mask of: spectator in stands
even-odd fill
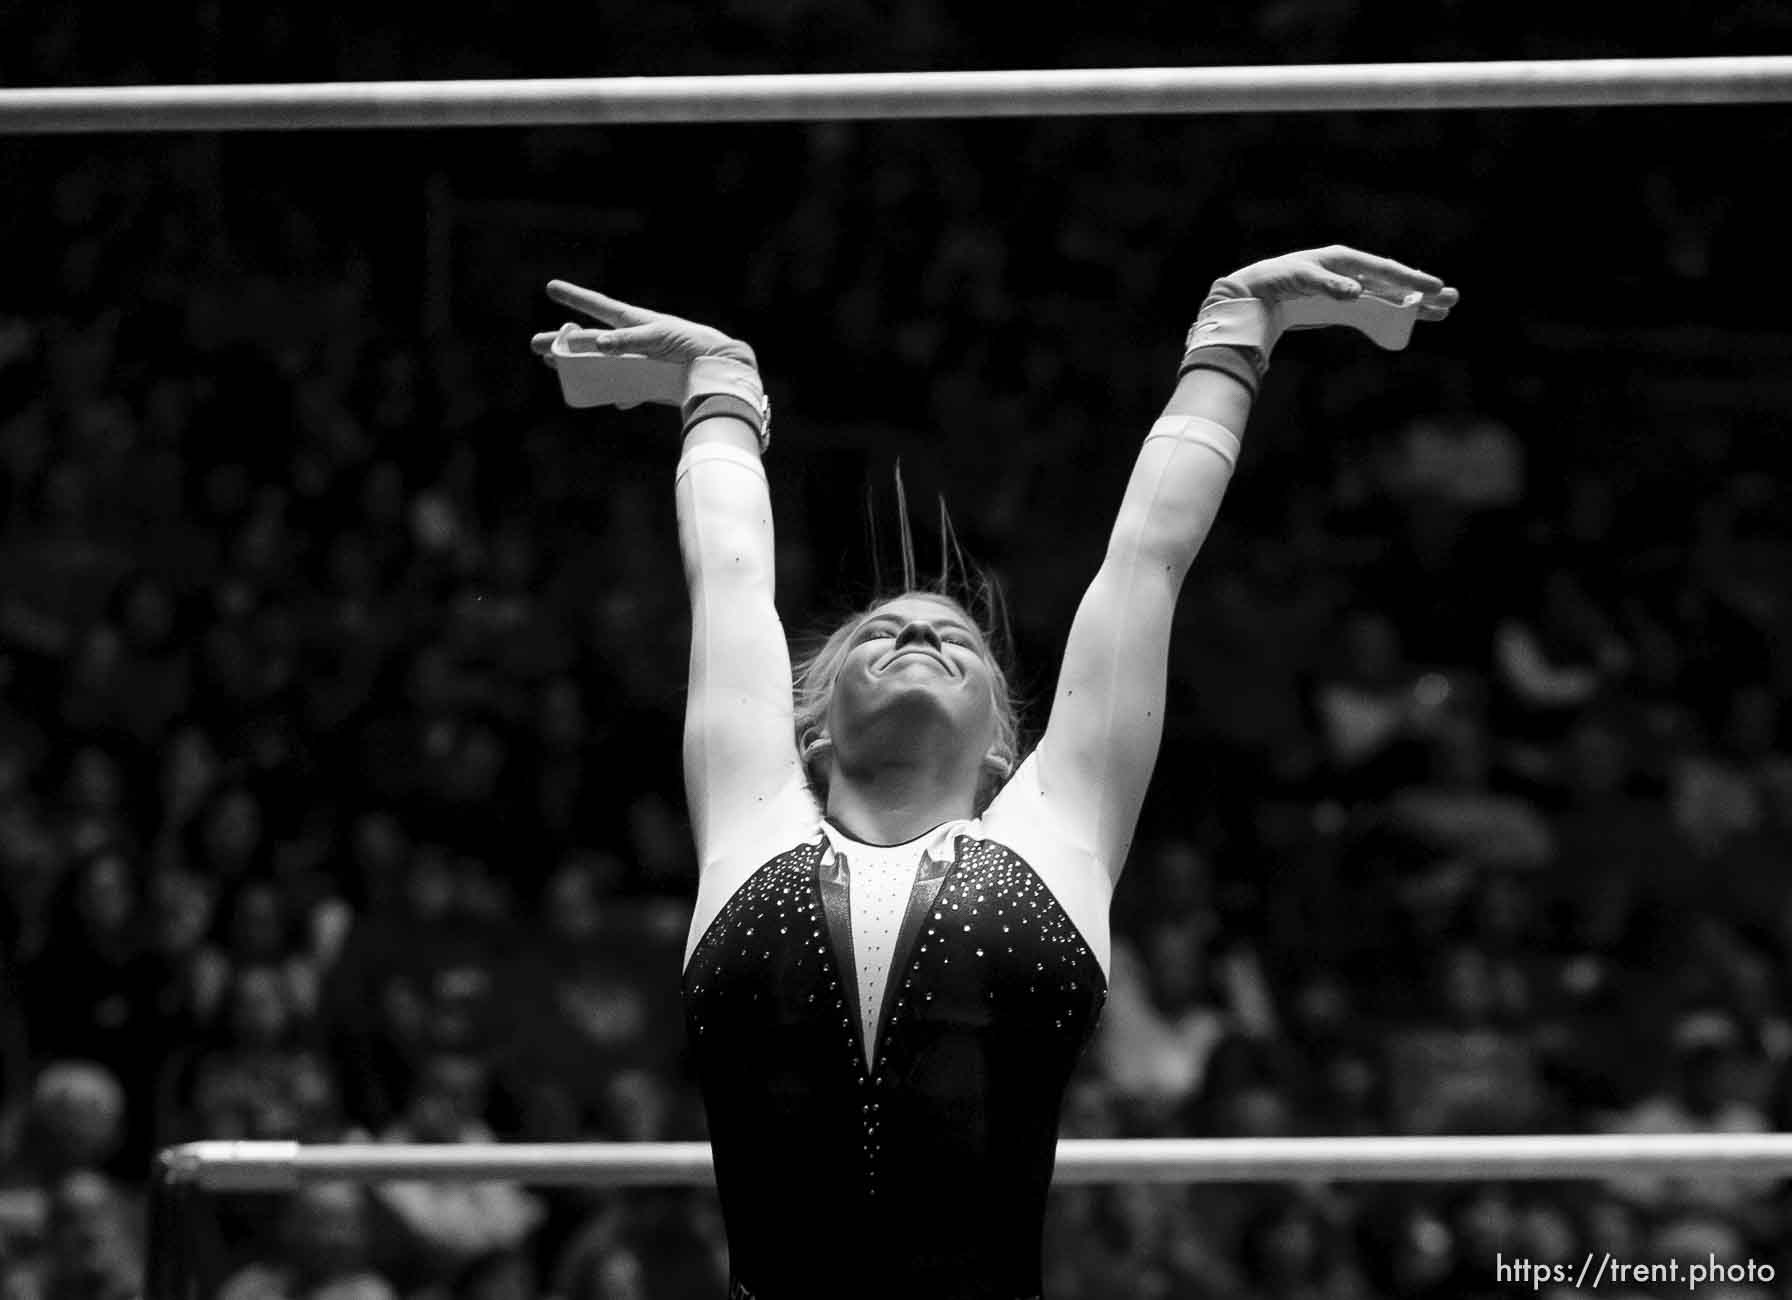
[[[628,1070],[667,1071],[679,1053],[680,1012],[672,983],[655,975],[677,970],[680,952],[677,923],[656,922],[653,910],[615,897],[626,870],[619,860],[601,853],[570,854],[552,874],[542,898],[541,927],[544,939],[519,973],[524,990],[514,1046],[514,1071],[539,1109],[537,1123],[554,1132],[589,1131],[605,1110],[606,1083]]]
[[[172,723],[162,739],[156,762],[155,785],[155,808],[156,862],[168,862],[170,855],[181,856],[181,837],[193,817],[200,811],[220,776],[221,762],[215,739],[195,719],[187,718]]]
[[[79,854],[89,853],[104,845],[135,845],[139,820],[127,789],[125,773],[116,755],[102,745],[88,744],[78,747],[71,756],[64,775],[58,809],[63,835],[71,850]]]
[[[110,604],[110,621],[118,629],[120,654],[117,680],[125,706],[120,719],[124,727],[124,736],[135,753],[148,754],[174,719],[184,713],[190,704],[191,680],[190,657],[181,610],[174,591],[164,579],[149,571],[137,571],[121,581],[114,590]]]
[[[536,1198],[513,1184],[498,1182],[401,1182],[380,1184],[372,1195],[396,1229],[394,1246],[401,1276],[439,1283],[496,1252],[519,1252],[543,1213]],[[486,1120],[490,1083],[489,1072],[479,1060],[465,1056],[442,1054],[427,1059],[419,1070],[415,1087],[399,1120],[382,1135],[385,1141],[451,1143],[492,1141],[495,1135]]]
[[[68,864],[61,843],[44,824],[32,800],[20,796],[0,814],[0,903],[4,910],[4,944],[11,963],[28,970],[46,952],[51,940],[65,930],[60,904]]]
[[[1259,1300],[1343,1300],[1363,1294],[1362,1282],[1346,1252],[1342,1251],[1337,1226],[1329,1220],[1322,1204],[1298,1193],[1284,1195],[1246,1228],[1240,1254],[1247,1283],[1240,1294]]]
[[[335,1083],[320,1052],[312,1045],[310,1027],[294,1003],[287,981],[276,967],[249,967],[235,970],[209,1031],[190,1052],[171,1061],[164,1084],[169,1131],[242,1140],[318,1140],[333,1133],[339,1111]]]
[[[119,1192],[104,1176],[91,1172],[75,1172],[62,1177],[51,1190],[44,1246],[40,1253],[26,1257],[6,1279],[9,1294],[23,1300],[132,1300],[140,1294],[143,1263],[139,1232]]]
[[[592,846],[603,832],[601,789],[601,753],[593,743],[594,724],[588,712],[584,692],[577,677],[563,673],[547,678],[537,693],[535,734],[538,742],[532,758],[530,815],[539,822],[544,845],[553,851]]]
[[[1212,918],[1199,915],[1177,919],[1162,918],[1146,932],[1140,948],[1121,940],[1114,943],[1108,1001],[1093,1047],[1104,1076],[1128,1111],[1128,1127],[1141,1132],[1168,1132],[1170,1117],[1200,1091],[1210,1057],[1221,1041],[1241,1028],[1230,1011],[1211,960]]]
[[[1493,791],[1487,739],[1479,719],[1464,711],[1452,711],[1438,718],[1430,739],[1429,770],[1425,779],[1398,792],[1390,802],[1394,823],[1423,842],[1436,857],[1462,860],[1481,867],[1526,869],[1547,866],[1555,850],[1549,826],[1539,812],[1524,799]]]
[[[1440,723],[1449,695],[1448,683],[1438,675],[1418,675],[1406,662],[1393,622],[1378,611],[1359,609],[1346,614],[1341,632],[1341,653],[1318,684],[1315,701],[1333,786],[1346,797],[1378,799],[1412,778],[1421,767],[1425,741]]]
[[[1465,511],[1509,509],[1520,501],[1525,485],[1524,447],[1514,430],[1487,412],[1476,391],[1476,374],[1470,366],[1460,362],[1443,366],[1438,373],[1438,391],[1425,413],[1407,425],[1396,441],[1397,452],[1388,467],[1389,485],[1397,494],[1436,498]]]
[[[126,1136],[126,1099],[119,1081],[107,1070],[88,1062],[57,1061],[40,1071],[24,1104],[5,1117],[0,1132],[0,1247],[13,1240],[41,1240],[46,1232],[55,1190],[65,1177],[79,1172],[112,1172]]]
[[[1702,856],[1709,860],[1770,825],[1781,831],[1792,785],[1792,754],[1782,747],[1780,703],[1764,683],[1752,683],[1737,688],[1729,697],[1715,744],[1703,751],[1686,754],[1674,776],[1672,799],[1676,822]]]
[[[222,887],[232,887],[250,876],[268,870],[272,855],[262,802],[255,791],[241,778],[217,785],[190,822],[184,850],[187,863]]]
[[[1546,571],[1527,607],[1512,610],[1496,627],[1494,646],[1496,724],[1511,743],[1507,761],[1534,779],[1547,779],[1552,768],[1551,750],[1606,687],[1628,670],[1633,656],[1606,613],[1598,607],[1573,572],[1558,568]]]
[[[1631,1133],[1760,1133],[1770,1131],[1769,1119],[1753,1096],[1756,1054],[1746,1040],[1745,1029],[1721,1009],[1700,1009],[1685,1014],[1673,1028],[1671,1072],[1663,1087],[1626,1112],[1612,1118],[1611,1131]],[[1659,1212],[1692,1209],[1737,1215],[1752,1207],[1764,1208],[1764,1196],[1771,1185],[1759,1179],[1714,1177],[1673,1179],[1637,1177],[1614,1181],[1614,1187],[1636,1204]]]
[[[351,1183],[309,1183],[290,1193],[280,1219],[280,1249],[272,1261],[249,1264],[226,1280],[219,1292],[219,1300],[397,1300],[397,1291],[368,1264],[369,1244],[365,1190]]]
[[[1404,1131],[1415,1133],[1527,1132],[1540,1121],[1544,1100],[1535,1045],[1531,1039],[1532,989],[1523,979],[1501,978],[1509,974],[1480,943],[1459,941],[1434,956],[1430,978],[1439,995],[1433,1016],[1408,1021],[1390,1037],[1390,1074],[1395,1123]]]
[[[237,973],[254,969],[272,973],[282,984],[285,1002],[300,1021],[309,1021],[319,1007],[321,971],[308,946],[302,917],[293,914],[295,901],[273,878],[254,876],[237,882],[225,900],[216,943],[199,959],[218,970],[224,983],[233,983]],[[201,1004],[200,1014],[208,1017],[215,1007]]]
[[[23,971],[23,1002],[30,1045],[39,1059],[88,1059],[106,1068],[122,1084],[131,1103],[126,1146],[140,1154],[147,1142],[148,1099],[158,1030],[138,910],[139,876],[133,864],[118,850],[102,846],[87,853],[62,880],[44,949]]]
[[[211,881],[177,864],[156,869],[147,880],[145,906],[146,977],[155,991],[156,1020],[161,1028],[164,1046],[158,1057],[164,1061],[188,1045],[222,1000],[230,969],[222,953],[206,943],[216,910],[216,887]]]

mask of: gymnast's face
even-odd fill
[[[955,738],[955,747],[968,757],[973,774],[994,741],[996,726],[994,679],[991,653],[979,629],[953,601],[911,594],[889,601],[870,612],[853,631],[835,683],[829,709],[829,726],[837,762],[876,761],[889,744],[913,745],[918,733]]]

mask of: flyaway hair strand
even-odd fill
[[[913,532],[906,500],[906,493],[899,459],[895,462],[894,475],[897,503],[901,552],[903,591],[911,591],[917,589],[917,568]]]

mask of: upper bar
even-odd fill
[[[1562,1180],[1646,1175],[1792,1177],[1792,1134],[1677,1134],[1468,1137],[1377,1137],[1260,1139],[1065,1140],[1059,1143],[1055,1183],[1253,1183],[1294,1181],[1389,1181]],[[350,1179],[355,1181],[503,1179],[543,1185],[626,1186],[696,1186],[714,1183],[710,1149],[706,1143],[642,1143],[447,1145],[310,1145],[281,1142],[205,1141],[169,1149],[161,1159],[163,1178],[219,1190],[279,1190],[311,1181]]]
[[[893,119],[1738,104],[1792,101],[1792,56],[1054,70],[287,84],[0,89],[0,134],[746,122]]]

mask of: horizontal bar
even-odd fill
[[[1792,101],[1792,56],[1046,70],[458,81],[37,88],[0,89],[0,134],[807,121],[838,120],[1739,104]]]
[[[1251,1183],[1297,1181],[1437,1181],[1564,1180],[1646,1175],[1782,1177],[1792,1175],[1792,1135],[1680,1134],[1475,1137],[1412,1137],[1252,1139],[1066,1140],[1059,1143],[1055,1180],[1059,1184],[1130,1183]],[[714,1184],[713,1165],[707,1143],[648,1143],[449,1145],[304,1145],[282,1142],[196,1142],[163,1153],[164,1177],[219,1190],[279,1190],[312,1181],[501,1180],[564,1186],[694,1186]]]

